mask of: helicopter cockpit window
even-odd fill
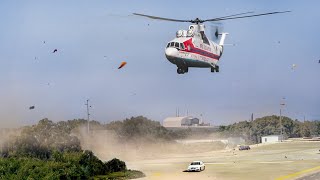
[[[170,45],[170,44],[169,42],[167,45],[167,49]]]
[[[179,43],[177,42],[175,42],[175,47],[178,48],[179,48]]]
[[[180,49],[183,49],[184,51],[185,48],[183,43],[180,43]]]

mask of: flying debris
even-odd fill
[[[43,44],[47,43],[45,42],[47,41],[43,41]]]
[[[30,105],[29,110],[35,109],[35,106],[31,106]]]
[[[53,49],[55,50],[51,53],[56,53],[57,51],[57,49]]]
[[[38,61],[38,57],[35,57],[34,59],[36,63],[40,62]]]
[[[122,62],[121,62],[120,66],[117,68],[120,69],[122,68],[128,63],[124,61]]]
[[[292,65],[291,69],[293,70],[298,66],[296,64],[292,64]]]

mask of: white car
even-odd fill
[[[205,166],[203,162],[201,161],[193,161],[188,167],[187,171],[200,171],[198,172],[205,170]]]

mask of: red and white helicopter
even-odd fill
[[[187,30],[181,30],[177,31],[175,38],[168,43],[165,52],[166,57],[169,61],[177,66],[177,73],[182,74],[187,73],[189,67],[211,68],[211,72],[219,72],[219,67],[217,64],[223,53],[223,49],[224,43],[227,33],[223,32],[223,33],[218,32],[218,27],[215,33],[216,38],[220,37],[220,42],[215,42],[208,39],[205,33],[205,27],[204,22],[214,22],[227,20],[234,19],[244,18],[257,16],[261,16],[274,14],[290,12],[291,11],[282,11],[280,12],[274,12],[259,14],[251,14],[252,12],[248,12],[226,16],[210,19],[202,20],[198,18],[191,20],[183,20],[167,18],[159,17],[136,13],[133,13],[134,15],[141,16],[153,19],[168,21],[179,22],[190,22],[192,23]],[[244,15],[246,14],[250,14],[252,15]]]

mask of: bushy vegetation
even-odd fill
[[[9,140],[2,145],[0,151],[0,157],[17,157],[36,158],[44,160],[52,158],[54,152],[82,152],[80,141],[78,138],[81,134],[81,128],[86,132],[87,121],[82,119],[78,119],[66,121],[61,121],[56,123],[46,119],[42,119],[36,125],[23,127],[16,133],[8,139]],[[116,121],[103,125],[96,121],[90,121],[90,130],[110,130],[115,132],[121,142],[122,140],[134,142],[155,142],[160,140],[169,141],[176,139],[181,139],[187,137],[191,132],[190,130],[170,131],[163,127],[159,122],[150,120],[141,116],[123,120],[124,121]]]
[[[190,133],[189,129],[185,130],[181,130],[177,132],[175,132],[168,130],[159,123],[161,122],[150,120],[142,116],[137,116],[139,117],[133,117],[129,119],[126,119],[122,121],[115,121],[105,125],[106,129],[110,130],[114,130],[121,139],[129,140],[138,139],[143,137],[144,139],[145,140],[154,141],[155,139],[160,140],[168,140],[179,139],[187,137]]]
[[[53,154],[52,158],[47,160],[42,160],[35,158],[0,158],[0,179],[64,179],[93,179],[94,176],[99,175],[106,175],[115,172],[126,172],[126,166],[124,162],[117,159],[113,159],[105,163],[100,160],[90,151],[79,152],[71,153],[61,153],[56,151]]]
[[[43,159],[50,159],[53,151],[64,152],[77,152],[81,151],[80,140],[75,136],[71,135],[71,130],[75,127],[72,127],[72,123],[61,122],[55,123],[47,119],[44,119],[39,121],[37,125],[23,127],[20,134],[10,137],[8,141],[3,145],[1,153],[2,157],[27,157]]]
[[[258,143],[262,136],[268,135],[281,134],[280,121],[280,117],[274,115],[272,116],[267,116],[260,118],[258,118],[251,122],[243,121],[226,126],[220,126],[219,129],[220,133],[230,136],[239,136],[244,138],[248,141],[254,143]],[[309,121],[301,122],[297,120],[293,120],[288,117],[282,117],[282,124],[283,134],[285,137],[289,137],[293,138],[298,137],[307,137],[316,136],[320,135],[320,121]]]
[[[87,121],[83,120],[77,120],[63,121],[55,123],[47,119],[44,119],[39,121],[36,125],[24,127],[16,131],[5,143],[1,144],[0,155],[0,179],[91,179],[98,175],[108,175],[120,172],[126,174],[128,170],[127,170],[125,162],[115,158],[107,162],[103,162],[96,157],[91,151],[83,151],[81,148],[80,141],[76,135],[79,130],[79,127],[87,124]],[[90,124],[91,129],[104,129],[104,126],[97,122],[93,121]],[[140,176],[144,176],[142,172],[130,171],[130,177]]]

